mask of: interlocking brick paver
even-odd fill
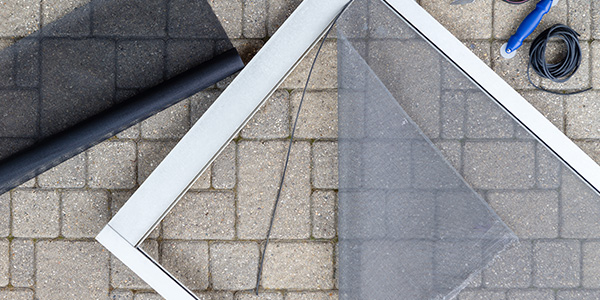
[[[230,292],[196,292],[196,294],[200,300],[233,300],[234,298],[234,294]]]
[[[0,300],[33,300],[34,295],[33,291],[29,290],[1,290],[0,293]]]
[[[532,261],[532,246],[531,242],[523,241],[518,245],[516,245],[502,253],[492,262],[490,266],[484,269],[483,274],[484,282],[486,287],[495,288],[520,288],[529,287],[531,283]]]
[[[591,300],[600,299],[600,291],[577,290],[576,290],[574,291],[558,291],[557,294],[557,300]]]
[[[429,0],[422,1],[421,5],[453,34],[461,39],[488,39],[492,37],[492,23],[488,21],[492,19],[492,0],[486,0],[473,2],[472,5],[451,5],[451,2],[445,1],[434,1]]]
[[[578,241],[570,240],[559,240],[555,241],[543,241],[535,242],[533,251],[535,267],[533,271],[533,285],[537,287],[560,288],[577,287],[580,283],[580,245]]]
[[[88,151],[88,183],[91,188],[131,188],[135,186],[136,182],[136,146],[134,142],[128,141],[107,141],[96,146]]]
[[[337,142],[315,142],[312,147],[312,183],[314,188],[325,189],[336,189],[338,186],[338,151]]]
[[[234,299],[237,300],[283,300],[284,298],[282,294],[277,292],[263,292],[258,295],[254,294],[256,293],[244,292],[246,293],[238,293],[236,294]]]
[[[464,175],[467,182],[471,184],[474,188],[491,189],[529,188],[535,186],[535,170],[534,157],[535,153],[534,148],[535,144],[528,142],[466,142],[464,148]],[[500,157],[506,159],[498,159]]]
[[[254,288],[256,284],[256,275],[258,267],[259,255],[259,244],[252,242],[238,242],[234,243],[212,243],[210,246],[210,266],[213,288],[217,290],[242,290]]]
[[[591,70],[592,84],[593,88],[598,89],[600,88],[600,41],[595,40],[591,44]]]
[[[215,89],[208,89],[197,93],[193,95],[189,98],[190,104],[190,113],[191,125],[195,124],[196,122],[212,104],[218,97],[221,92]]]
[[[190,109],[188,100],[184,100],[147,119],[141,123],[141,130],[142,138],[151,139],[176,139],[180,138],[189,130],[190,124]]]
[[[106,191],[64,191],[62,195],[62,236],[69,238],[94,238],[108,222],[110,215],[109,210],[108,195]]]
[[[10,270],[9,257],[9,241],[7,240],[0,240],[0,286],[5,286],[9,284],[9,279],[10,281],[9,274]]]
[[[522,96],[539,111],[549,120],[560,130],[564,130],[563,107],[563,102],[569,98],[566,96],[551,94],[541,91],[527,91],[522,93]]]
[[[176,145],[176,141],[142,141],[138,143],[137,165],[138,183],[142,184],[146,179],[162,161],[171,150]]]
[[[264,139],[283,138],[289,136],[290,132],[289,103],[290,94],[284,90],[278,90],[267,100],[263,107],[259,110],[242,130],[240,134],[243,138],[254,139]]]
[[[566,99],[565,113],[566,117],[566,133],[570,138],[579,139],[583,139],[600,138],[600,121],[596,117],[600,111],[600,93],[595,91],[585,93],[571,96]]]
[[[110,283],[113,288],[134,289],[149,289],[150,287],[140,278],[124,264],[117,258],[111,255],[110,262]],[[157,241],[147,240],[143,242],[142,247],[146,253],[147,253],[152,257],[157,257],[159,251]]]
[[[600,237],[600,209],[597,202],[600,201],[600,196],[592,190],[579,178],[571,171],[565,168],[562,173],[561,203],[562,209],[562,227],[561,236],[569,238],[595,238]]]
[[[591,1],[592,8],[591,12],[592,22],[592,34],[594,39],[599,39],[600,37],[600,28],[596,25],[600,23],[600,3],[597,1]]]
[[[467,106],[465,132],[467,137],[472,138],[507,138],[513,135],[514,120],[498,105],[494,101],[490,101],[489,97],[479,91],[475,93],[467,93],[466,97]]]
[[[239,38],[242,36],[242,0],[223,0],[219,1],[209,1],[214,12],[224,29],[230,39]]]
[[[266,35],[266,23],[267,17],[266,13],[267,5],[267,0],[243,0],[243,9],[244,13],[243,20],[243,33],[244,37],[249,38],[264,38]]]
[[[169,239],[233,239],[235,232],[235,203],[234,194],[230,192],[188,192],[183,198],[166,217],[163,222],[163,237]]]
[[[36,190],[18,190],[13,193],[12,210],[12,235],[16,237],[39,238],[41,237],[54,238],[59,236],[59,205],[59,196],[56,191]]]
[[[32,287],[34,283],[34,272],[35,274],[34,244],[32,240],[13,239],[10,244],[10,258],[11,262],[10,269],[10,284],[15,287]]]
[[[268,141],[264,142],[252,141],[245,141],[238,144],[238,163],[239,167],[237,197],[238,237],[244,239],[263,239],[266,233],[282,172],[285,152],[288,144],[282,141]],[[289,164],[273,227],[272,238],[288,238],[299,239],[308,238],[310,234],[310,177],[309,173],[310,157],[310,144],[306,142],[295,142],[291,152]]]
[[[288,300],[336,300],[338,299],[338,295],[337,291],[326,291],[324,292],[291,292],[287,293],[285,299]]]
[[[90,2],[86,0],[71,0],[67,1],[57,0],[41,0],[42,10],[42,25],[44,26],[52,22],[57,20],[62,17],[76,9],[81,7]]]
[[[11,198],[10,193],[6,193],[0,196],[0,237],[6,237],[10,234],[11,208]]]
[[[488,200],[491,206],[505,223],[521,238],[554,238],[558,237],[559,229],[559,194],[555,191],[526,191],[522,192],[496,192],[488,194]]]
[[[86,153],[82,153],[74,157],[47,171],[38,176],[38,183],[41,188],[80,188],[85,186],[86,180]]]
[[[269,36],[272,36],[276,31],[284,22],[287,18],[296,8],[302,1],[300,0],[268,0],[267,7],[267,13],[268,17],[267,24],[267,31]]]
[[[177,278],[186,286],[191,289],[207,289],[209,282],[208,283],[209,264],[208,243],[197,241],[190,242],[172,241],[166,241],[161,244],[162,254],[162,258],[161,265]]]
[[[537,290],[509,290],[507,293],[507,300],[554,300],[554,291],[548,290],[539,289]]]
[[[36,244],[36,296],[40,299],[78,299],[103,300],[107,298],[109,293],[109,254],[100,244],[93,242],[73,241],[43,241]]]
[[[138,293],[140,294],[135,294],[134,299],[135,300],[165,300],[160,295],[153,293]]]
[[[333,286],[333,266],[332,259],[333,245],[329,243],[270,243],[266,253],[262,284],[263,288],[272,289],[331,289]]]
[[[591,158],[597,163],[600,164],[600,142],[595,140],[584,140],[582,141],[575,141],[575,144],[580,148]]]
[[[312,236],[315,238],[334,238],[336,235],[336,193],[333,191],[314,191],[311,197],[312,199],[311,211],[312,217]]]
[[[563,167],[563,163],[543,145],[538,142],[537,147],[536,157],[537,179],[537,185],[542,188],[558,188],[560,184],[560,172]]]
[[[236,162],[237,142],[232,141],[225,148],[221,153],[215,160],[212,165],[212,186],[216,189],[231,189],[235,187],[236,181],[236,175],[237,171]]]
[[[111,300],[133,300],[133,292],[129,290],[114,290],[112,291],[111,292],[109,298]]]
[[[3,20],[0,24],[0,36],[4,36],[8,37],[13,36],[25,36],[35,31],[39,28],[40,10],[40,0],[19,0],[15,1],[2,1],[2,9],[0,12],[0,20]]]
[[[164,41],[157,39],[155,40],[143,40],[121,41],[117,43],[117,79],[116,83],[118,88],[147,88],[155,85],[161,82],[163,78],[164,55],[163,51],[165,48]],[[144,72],[145,76],[139,76],[140,72]]]
[[[319,139],[328,138],[337,138],[337,123],[338,119],[337,112],[337,94],[334,92],[307,92],[303,103],[298,122],[295,136],[299,138]],[[294,121],[296,114],[301,99],[302,93],[301,91],[292,92],[292,117]]]
[[[506,296],[504,292],[495,291],[477,290],[466,290],[462,292],[459,295],[458,299],[461,300],[505,300]]]
[[[528,53],[529,52],[525,50],[530,48],[531,44],[530,42],[526,41],[516,53],[515,57],[511,59],[506,59],[501,56],[499,50],[505,41],[494,41],[492,44],[492,62],[493,70],[505,80],[509,85],[515,89],[534,89],[529,82],[527,77]],[[531,79],[534,84],[539,85],[541,79],[535,72],[531,71],[530,74]]]
[[[134,0],[125,2],[117,1],[98,7],[94,7],[92,15],[94,34],[105,35],[146,36],[165,36],[167,24],[167,8],[164,0],[152,0],[148,1],[142,0]],[[130,7],[145,7],[145,9],[133,9]],[[127,26],[123,26],[122,20],[127,20]]]
[[[440,152],[443,158],[449,162],[453,168],[460,172],[462,169],[462,144],[458,141],[447,141],[442,140],[434,143]]]
[[[582,253],[583,257],[582,264],[582,286],[586,288],[600,288],[600,242],[584,242],[582,245]]]
[[[568,25],[580,34],[580,39],[585,40],[590,39],[592,34],[591,19],[591,2],[595,1],[581,0],[568,0]]]
[[[337,54],[336,41],[331,40],[327,40],[323,45],[317,61],[312,72],[308,88],[316,88],[320,89],[329,88],[337,88]],[[307,59],[302,60],[290,75],[281,85],[282,88],[295,89],[302,89],[305,87],[307,78],[315,56],[317,48],[311,50],[307,55]]]

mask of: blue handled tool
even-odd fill
[[[505,58],[509,59],[514,57],[518,48],[522,46],[523,41],[534,31],[539,24],[545,14],[548,13],[551,7],[558,3],[558,0],[540,0],[537,4],[535,9],[522,21],[517,30],[515,34],[510,37],[507,43],[503,44],[500,50],[501,55]]]

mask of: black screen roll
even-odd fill
[[[243,63],[207,0],[93,0],[0,51],[0,195],[129,127],[239,71]]]

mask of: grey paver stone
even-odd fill
[[[232,292],[202,292],[198,291],[200,292],[196,292],[197,297],[201,300],[233,300],[234,296]]]
[[[578,141],[574,141],[576,145],[580,147],[587,155],[595,161],[595,162],[600,164],[600,142],[599,142],[595,140],[586,140],[580,141],[582,140]]]
[[[10,233],[11,206],[10,192],[0,195],[0,237],[7,237]]]
[[[56,191],[34,190],[18,190],[13,193],[12,210],[12,215],[13,219],[12,226],[12,234],[16,237],[23,237],[38,238],[42,237],[53,238],[59,236],[59,196]]]
[[[142,0],[132,0],[134,1],[116,2],[111,2],[107,5],[103,5],[100,7],[94,7],[92,15],[94,34],[101,35],[140,36],[152,37],[153,36],[165,36],[167,26],[167,8],[164,0],[152,0],[148,1]],[[127,20],[127,26],[123,26],[123,20]]]
[[[243,293],[236,293],[234,300],[283,300],[284,298],[282,294],[277,292],[265,292],[259,293],[258,297],[255,293],[245,292]]]
[[[162,254],[162,264],[165,268],[186,286],[191,289],[206,289],[208,286],[209,261],[208,246],[208,242],[192,241],[187,242],[173,241],[166,241],[161,244]]]
[[[462,169],[462,146],[460,142],[455,140],[442,140],[434,143],[435,145],[441,153],[445,160],[449,162],[453,168],[460,172]]]
[[[116,85],[120,88],[147,88],[155,85],[161,82],[163,78],[164,53],[163,52],[165,48],[164,41],[158,39],[156,40],[141,40],[121,41],[117,43],[117,76]],[[139,77],[140,72],[145,75]]]
[[[34,256],[34,244],[32,240],[15,239],[11,241],[10,248],[11,265],[10,268],[10,284],[15,287],[31,287],[34,283],[35,261]]]
[[[0,18],[2,21],[0,24],[0,36],[12,37],[13,36],[25,36],[35,31],[39,28],[40,10],[40,0],[18,0],[16,1],[5,1],[1,2],[2,8],[0,12]]]
[[[190,65],[199,64],[211,58],[215,48],[213,44],[202,40],[169,40],[167,44],[167,62],[166,66],[167,70],[167,77],[170,78],[183,72],[189,69]],[[170,3],[179,2],[179,5],[191,5],[191,3],[181,0],[176,1],[170,1]],[[196,3],[207,3],[205,2],[193,2]],[[170,31],[170,35],[172,35],[172,31]],[[205,55],[201,55],[201,53],[205,53]]]
[[[268,14],[267,27],[268,36],[272,36],[276,31],[284,22],[291,14],[302,1],[300,0],[268,0],[267,7],[268,7],[267,16]]]
[[[554,292],[551,290],[536,289],[538,290],[511,290],[507,292],[507,300],[554,300]]]
[[[243,9],[244,13],[243,20],[243,33],[244,37],[249,38],[264,38],[266,35],[267,7],[267,0],[243,0]]]
[[[240,133],[243,138],[252,139],[266,139],[283,138],[289,136],[290,132],[289,129],[290,125],[289,110],[289,93],[284,90],[279,90],[275,92],[252,118]]]
[[[593,300],[600,299],[600,291],[582,290],[575,290],[571,291],[558,291],[557,294],[557,300]]]
[[[107,299],[109,292],[109,253],[99,244],[94,242],[71,241],[41,241],[36,246],[36,296],[40,299],[74,299],[88,299],[92,300]]]
[[[109,220],[109,210],[108,195],[106,191],[83,191],[72,190],[68,191],[64,191],[62,195],[62,235],[68,238],[93,238],[99,233]]]
[[[235,232],[235,203],[234,194],[230,192],[188,192],[169,214],[165,218],[163,222],[163,237],[167,239],[233,239]]]
[[[532,260],[532,246],[531,242],[523,241],[518,245],[516,245],[502,253],[492,262],[490,266],[484,269],[483,274],[484,282],[486,287],[495,288],[518,288],[529,287],[531,283]]]
[[[238,163],[239,167],[237,195],[238,237],[244,239],[263,239],[266,234],[282,171],[287,142],[279,141],[256,142],[252,141],[238,143]],[[310,146],[308,142],[295,142],[290,156],[290,160],[284,184],[273,227],[272,237],[280,238],[306,239],[310,234],[310,177],[309,173],[310,157]]]
[[[107,141],[96,146],[88,151],[88,183],[91,188],[131,188],[135,186],[136,182],[136,146],[134,142],[130,141]]]
[[[190,117],[192,126],[196,122],[212,104],[217,98],[221,92],[218,90],[212,89],[208,89],[195,94],[189,98],[190,102]]]
[[[591,57],[591,68],[592,84],[593,88],[598,89],[600,88],[600,41],[595,40],[591,44],[591,50],[592,48]]]
[[[522,96],[556,126],[559,130],[564,131],[563,104],[564,100],[568,99],[568,96],[566,96],[551,94],[541,91],[527,91],[522,93]]]
[[[42,10],[42,25],[44,26],[62,17],[71,12],[77,8],[81,7],[90,2],[86,0],[70,0],[66,1],[60,0],[41,0]]]
[[[177,139],[182,137],[188,130],[190,126],[190,120],[189,116],[190,110],[188,99],[183,101],[172,106],[147,119],[141,123],[141,130],[142,138],[151,139]]]
[[[591,21],[591,2],[595,1],[583,0],[568,0],[568,25],[580,34],[580,40],[586,40],[590,39],[592,34]]]
[[[237,146],[236,142],[232,141],[227,145],[221,153],[212,164],[212,186],[216,189],[231,189],[235,187],[237,170],[236,163],[236,158]]]
[[[496,192],[488,193],[488,200],[491,206],[505,223],[521,238],[554,238],[558,237],[559,227],[559,197],[558,192],[554,191],[534,191]]]
[[[467,96],[465,92],[459,91],[449,91],[443,93],[441,99],[441,137],[448,139],[456,139],[463,138],[465,134],[465,121],[467,116],[466,111],[466,100]],[[459,84],[454,86],[460,86]]]
[[[512,136],[513,132],[513,126],[514,122],[512,118],[502,109],[495,102],[490,100],[486,95],[480,92],[467,94],[467,118],[465,131],[468,138],[507,138]]]
[[[291,292],[287,293],[285,299],[288,300],[337,300],[338,298],[338,292],[336,291],[324,291],[322,292]]]
[[[496,41],[492,43],[492,53],[491,51],[493,70],[500,76],[512,87],[516,89],[535,89],[530,84],[527,77],[527,67],[529,59],[527,48],[528,50],[532,44],[528,41],[524,42],[522,47],[516,51],[516,55],[511,59],[506,59],[501,56],[499,50],[505,41]],[[531,79],[534,84],[539,85],[541,79],[533,70],[530,74]]]
[[[0,300],[33,300],[34,295],[33,291],[29,290],[3,290],[1,291],[0,292]]]
[[[337,53],[336,42],[332,40],[327,40],[324,44],[318,57],[312,73],[308,88],[317,88],[321,89],[326,88],[337,88]],[[317,48],[315,46],[315,49],[311,50],[288,77],[284,81],[281,86],[282,88],[293,89],[302,89],[305,87],[307,78],[315,56]]]
[[[520,5],[515,5],[500,1],[496,1],[494,7],[494,23],[494,37],[500,39],[507,39],[515,33],[519,25],[534,8],[537,3],[536,1],[530,1],[527,3]],[[568,6],[567,1],[559,1],[544,17],[540,24],[532,34],[528,38],[528,40],[532,40],[544,30],[557,23],[567,24],[567,20]],[[520,48],[527,53],[527,48]],[[486,19],[489,23],[491,19]]]
[[[311,92],[307,92],[303,103],[298,122],[295,136],[299,138],[319,139],[328,138],[336,138],[338,129],[337,124],[338,119],[337,112],[337,94],[334,92]],[[302,94],[300,90],[292,93],[292,117],[294,120]]]
[[[113,288],[132,289],[149,289],[150,287],[132,271],[124,264],[117,258],[111,255],[110,262],[110,283]],[[159,251],[157,242],[152,240],[146,240],[142,243],[142,247],[146,253],[147,253],[152,257],[157,257]]]
[[[492,22],[489,21],[492,19],[492,0],[475,1],[469,5],[451,5],[451,2],[445,1],[423,1],[421,4],[429,13],[454,35],[461,39],[489,39],[492,35]]]
[[[164,300],[164,298],[157,294],[153,293],[138,293],[140,294],[135,294],[134,300]]]
[[[133,292],[129,290],[112,290],[109,297],[110,300],[133,300]]]
[[[592,8],[591,12],[592,22],[595,25],[600,24],[600,3],[597,1],[591,1]],[[600,37],[600,28],[597,26],[592,26],[592,34],[594,39],[599,39]]]
[[[210,166],[208,169],[201,174],[200,175],[194,182],[190,188],[190,190],[195,191],[209,189],[211,185],[211,175]]]
[[[9,241],[7,240],[0,240],[0,286],[5,286],[9,284],[10,275],[9,250]]]
[[[0,97],[5,100],[0,103],[0,109],[3,113],[3,118],[2,126],[0,129],[0,134],[4,137],[32,137],[36,135],[38,122],[32,122],[31,120],[38,120],[38,94],[31,91],[2,90],[4,91],[0,91]],[[4,116],[11,116],[9,118]]]
[[[74,157],[47,171],[38,176],[38,185],[43,188],[80,188],[85,186],[86,180],[86,153],[82,153]]]
[[[473,290],[463,290],[459,295],[458,299],[461,300],[505,300],[506,298],[505,293],[500,291]]]
[[[312,213],[312,236],[315,238],[323,238],[330,239],[336,237],[336,193],[333,191],[314,191],[312,195],[312,203],[311,207]]]
[[[223,0],[221,1],[209,1],[214,12],[224,29],[230,39],[239,38],[242,36],[242,11],[243,13],[242,4],[242,0]]]
[[[333,245],[329,243],[272,243],[267,247],[263,275],[262,286],[267,289],[329,289],[333,288],[333,264],[332,260],[333,250]]]
[[[589,92],[571,96],[566,99],[565,115],[566,113],[566,133],[570,138],[577,139],[583,139],[600,138],[600,121],[596,117],[600,111],[600,93],[596,91]]]
[[[338,161],[337,142],[315,142],[312,147],[312,183],[314,188],[325,189],[336,189],[338,186]]]
[[[582,252],[583,256],[582,265],[582,283],[583,287],[588,288],[600,288],[600,242],[584,242],[582,245]]]
[[[528,142],[466,142],[464,148],[464,172],[466,181],[475,188],[492,189],[529,188],[535,186],[534,143]]]
[[[138,156],[137,160],[138,166],[137,165],[138,175],[138,183],[142,184],[146,179],[162,161],[172,149],[176,145],[176,141],[140,141],[138,144]]]
[[[569,240],[559,241],[542,241],[534,243],[534,263],[535,267],[533,273],[533,285],[537,287],[562,288],[569,287],[577,287],[580,283],[580,245],[578,241]]]
[[[242,290],[254,288],[256,283],[256,275],[258,267],[259,253],[258,244],[253,242],[239,242],[235,243],[212,243],[210,246],[210,266],[213,288],[217,290]]]
[[[597,205],[600,200],[600,196],[591,189],[576,175],[569,169],[564,168],[562,176],[561,201],[562,213],[562,227],[561,236],[569,238],[596,238],[600,237],[600,207]]]
[[[140,137],[141,131],[141,125],[138,123],[127,129],[121,132],[116,134],[116,137],[120,139],[136,139]]]
[[[539,187],[544,188],[558,188],[560,184],[560,173],[563,163],[543,145],[541,143],[537,143],[536,161],[537,175],[537,183]]]

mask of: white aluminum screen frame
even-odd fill
[[[158,166],[98,235],[96,239],[163,297],[168,300],[191,300],[198,299],[195,295],[142,250],[139,245],[161,221],[225,147],[250,119],[300,61],[325,33],[338,13],[350,0],[305,0],[262,48],[251,61]],[[600,191],[600,167],[519,94],[413,0],[381,0],[394,10],[427,41],[535,136],[596,191]]]

